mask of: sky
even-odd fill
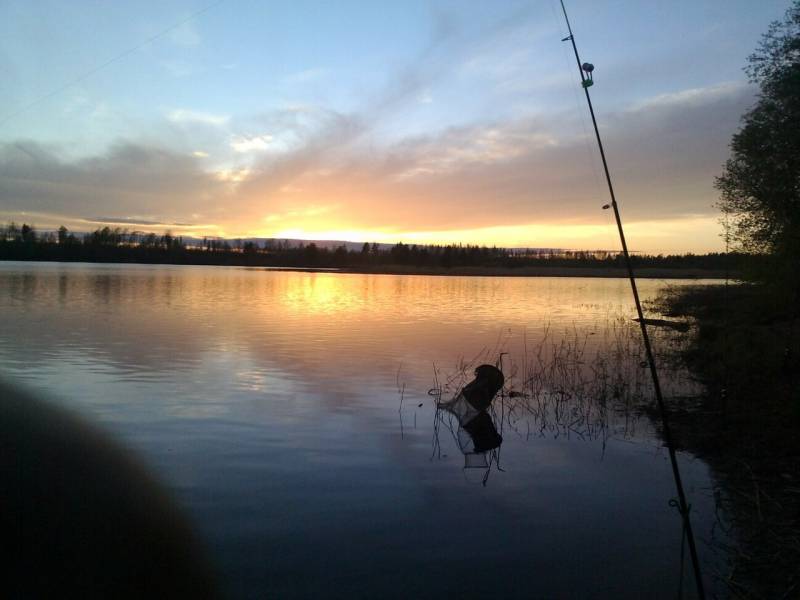
[[[105,226],[200,236],[302,238],[381,242],[494,244],[501,247],[619,248],[612,212],[601,210],[609,197],[575,60],[557,0],[342,2],[228,0],[135,2],[3,0],[0,4],[0,220],[85,231]],[[581,58],[596,65],[591,92],[630,248],[649,253],[702,252],[723,250],[713,178],[721,173],[742,114],[755,102],[757,92],[742,70],[769,23],[783,16],[789,0],[690,0],[652,1],[568,0],[567,5]]]

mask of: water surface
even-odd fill
[[[522,363],[541,347],[581,340],[586,358],[611,355],[633,313],[627,279],[404,276],[265,271],[260,269],[171,266],[0,263],[0,372],[77,411],[137,453],[170,490],[211,549],[226,590],[234,597],[338,595],[555,597],[675,598],[679,587],[681,524],[668,502],[675,495],[666,452],[646,416],[610,412],[598,436],[579,428],[545,427],[530,413],[506,422],[500,470],[494,469],[484,486],[481,471],[463,470],[464,459],[450,432],[439,433],[440,451],[434,451],[434,368],[440,377],[459,372],[459,362],[506,353],[504,371],[517,364],[517,382],[522,381]],[[707,571],[716,559],[708,549],[714,518],[708,469],[700,460],[679,456]],[[665,282],[640,281],[642,297],[653,297]],[[687,384],[666,376],[666,389],[682,394]],[[687,562],[686,594],[692,598],[693,588]]]

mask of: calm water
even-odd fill
[[[530,411],[505,417],[500,470],[493,468],[484,487],[483,470],[467,469],[453,435],[439,428],[440,451],[433,453],[435,402],[427,391],[434,386],[434,364],[441,379],[459,371],[458,362],[484,353],[494,361],[502,350],[507,371],[534,355],[538,348],[579,340],[588,356],[612,356],[632,311],[627,281],[610,279],[437,277],[278,272],[253,269],[168,266],[0,263],[0,374],[51,394],[52,399],[84,415],[139,455],[172,492],[211,549],[226,589],[235,597],[355,596],[544,597],[676,598],[679,584],[681,523],[668,502],[675,494],[667,456],[646,418],[611,411],[599,435],[591,434],[577,416],[573,427],[546,426]],[[708,547],[714,516],[708,470],[700,460],[679,457],[707,572],[715,559]],[[641,281],[642,296],[651,298],[665,283]],[[695,592],[687,562],[686,597]],[[683,390],[682,381],[667,381],[667,389]]]

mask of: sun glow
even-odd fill
[[[262,230],[254,235],[284,239],[319,240],[337,240],[359,242],[430,244],[473,244],[506,247],[553,247],[579,249],[602,249],[611,250],[619,248],[616,226],[613,221],[602,224],[588,224],[566,223],[512,225],[470,229],[431,231],[402,231],[386,229],[361,230],[344,228],[300,227],[272,230]],[[680,253],[686,251],[686,238],[704,240],[705,244],[692,249],[696,252],[720,251],[722,247],[717,219],[710,217],[690,217],[681,219],[630,222],[626,224],[626,234],[631,250],[653,253]]]

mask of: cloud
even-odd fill
[[[142,225],[164,227],[177,227],[186,228],[196,227],[198,224],[175,222],[164,222],[133,216],[101,217],[84,217],[83,220],[93,223],[110,224]]]
[[[218,181],[238,184],[246,180],[250,173],[249,169],[225,169],[217,171],[214,175]]]
[[[738,81],[734,82],[725,82],[705,87],[686,89],[675,92],[657,95],[638,102],[632,105],[628,110],[635,112],[654,110],[673,107],[701,106],[713,102],[723,101],[727,98],[735,98],[747,92],[749,88],[747,82]]]
[[[349,156],[358,141],[397,110],[417,103],[419,96],[449,68],[446,59],[446,45],[456,37],[458,30],[453,22],[444,16],[438,16],[429,42],[411,63],[392,77],[388,85],[376,93],[363,92],[365,103],[358,112],[347,114],[313,105],[295,104],[262,116],[260,120],[269,126],[276,141],[280,140],[286,151],[276,156],[270,156],[253,165],[252,174],[240,190],[243,195],[274,198],[279,191],[299,178],[307,176],[316,177],[321,170],[335,169],[350,161]]]
[[[268,198],[279,207],[312,198],[332,202],[341,208],[326,215],[328,221],[349,229],[380,228],[399,231],[461,229],[525,222],[600,223],[606,218],[599,208],[608,198],[593,138],[581,135],[580,116],[571,111],[451,128],[433,135],[410,138],[383,149],[358,142],[371,125],[369,119],[340,116],[292,153],[257,164],[252,178],[239,190],[243,197]],[[639,221],[715,215],[713,180],[726,157],[728,143],[753,95],[746,86],[714,86],[708,90],[678,93],[668,101],[661,97],[635,107],[625,107],[604,116],[603,135],[624,216]],[[306,192],[302,198],[280,192],[295,187]],[[291,225],[295,229],[304,225],[301,218]]]
[[[230,120],[230,116],[226,115],[221,115],[186,109],[176,109],[169,112],[166,116],[169,121],[182,124],[185,123],[191,124],[196,123],[218,127],[226,125]]]
[[[313,205],[300,210],[291,210],[284,213],[273,213],[264,217],[263,220],[266,223],[280,222],[289,219],[313,217],[329,213],[337,207],[333,206],[315,206]]]
[[[427,176],[458,171],[481,165],[504,162],[529,152],[538,147],[555,146],[558,142],[554,134],[547,131],[541,124],[535,121],[452,128],[433,138],[425,137],[408,140],[398,146],[396,156],[400,162],[409,161],[413,164],[410,168],[397,174],[397,180],[420,176]]]
[[[53,148],[25,141],[0,146],[0,193],[4,210],[70,215],[118,214],[123,218],[160,223],[209,222],[236,234],[289,230],[405,232],[424,231],[476,231],[522,224],[572,227],[606,223],[608,215],[599,208],[608,200],[593,139],[582,136],[579,116],[570,111],[454,127],[429,135],[411,137],[387,146],[375,146],[367,134],[384,113],[376,108],[366,114],[346,115],[310,106],[294,106],[251,118],[252,124],[273,128],[294,144],[277,153],[265,153],[252,163],[208,166],[190,153],[121,141],[97,156],[75,160],[62,159]],[[650,100],[603,116],[604,141],[624,219],[632,223],[715,218],[713,181],[727,155],[727,145],[742,113],[752,101],[752,90],[743,86],[713,87]],[[239,140],[254,150],[267,141],[260,136]]]
[[[237,135],[232,137],[230,143],[230,147],[238,153],[247,153],[257,151],[262,151],[268,149],[273,140],[273,136],[264,134],[266,135],[255,135],[251,136]]]
[[[608,200],[593,138],[582,133],[581,112],[562,108],[567,73],[552,75],[539,67],[551,58],[538,55],[534,37],[553,34],[551,26],[525,12],[468,30],[453,17],[439,18],[427,45],[403,68],[391,73],[384,88],[359,90],[360,108],[347,113],[308,103],[292,103],[248,117],[236,117],[179,107],[166,114],[173,143],[182,151],[122,141],[90,159],[65,161],[43,147],[24,142],[0,147],[0,198],[22,211],[26,207],[65,214],[117,214],[165,223],[204,220],[243,234],[266,223],[277,230],[372,230],[387,233],[479,231],[522,224],[574,226],[603,224],[608,215],[598,208]],[[726,157],[728,143],[753,95],[743,83],[720,84],[656,95],[627,106],[600,107],[602,132],[624,217],[633,222],[673,221],[713,215],[713,181]],[[476,121],[412,136],[400,133],[389,142],[379,134],[407,115],[435,96],[440,106],[449,100],[440,82],[445,78],[483,84],[493,92],[491,110],[475,110]],[[518,87],[531,85],[545,96],[559,94],[559,108],[513,109],[494,101],[520,97]],[[316,66],[286,76],[284,85],[312,83],[328,74]],[[214,160],[196,160],[209,154],[193,148],[213,150]],[[609,65],[608,84],[620,68]],[[192,33],[182,32],[184,43],[194,43]],[[628,77],[643,89],[642,77]]]
[[[115,213],[164,223],[186,222],[186,216],[192,214],[212,215],[217,220],[231,187],[199,168],[196,158],[158,147],[119,142],[110,147],[104,154],[72,161],[62,160],[54,150],[34,142],[21,142],[0,145],[0,195],[3,199],[3,208],[8,211],[29,211],[66,216],[102,214],[111,207]]]

